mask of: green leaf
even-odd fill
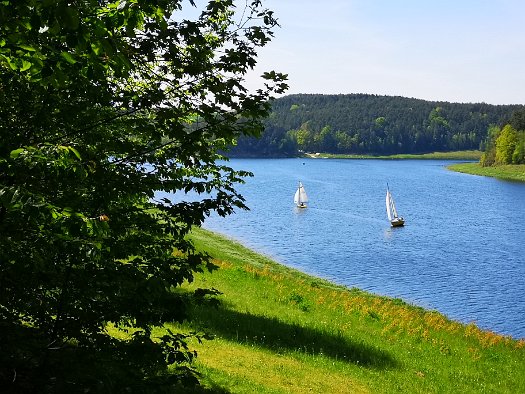
[[[15,150],[14,150],[10,152],[10,157],[13,159],[17,158],[24,150],[25,152],[25,148],[20,148]]]
[[[68,147],[69,150],[74,153],[76,157],[80,160],[81,160],[81,156],[79,152],[74,148],[70,146],[71,147]]]
[[[32,65],[33,64],[25,60],[22,60],[22,68],[21,66],[20,71],[26,71],[31,68]]]
[[[19,67],[17,60],[10,57],[6,57],[6,59],[10,68],[14,71],[18,71]]]
[[[25,44],[19,44],[18,47],[27,51],[32,52],[36,52],[36,50],[33,46]],[[0,43],[1,45],[1,40]]]
[[[91,42],[91,47],[94,53],[98,56],[103,52],[103,48],[101,43],[99,42],[93,42],[92,44]]]
[[[62,209],[62,213],[63,215],[68,217],[74,214],[75,211],[74,210],[72,207],[65,207]]]
[[[71,64],[75,64],[77,62],[73,55],[68,52],[62,52],[61,55],[67,62]]]

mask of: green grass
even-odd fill
[[[503,165],[487,167],[483,167],[478,163],[461,163],[457,164],[454,164],[447,167],[448,169],[459,172],[475,175],[486,176],[512,181],[525,182],[525,165]]]
[[[446,160],[479,160],[481,156],[482,152],[475,150],[470,150],[466,151],[440,152],[421,154],[402,154],[383,156],[362,155],[346,154],[333,154],[327,153],[305,154],[306,157],[317,158],[327,158],[350,159],[423,159]]]
[[[216,234],[197,228],[192,235],[195,245],[211,254],[220,268],[212,273],[200,274],[187,290],[199,287],[216,288],[223,292],[220,308],[197,307],[191,324],[174,327],[179,330],[208,331],[217,337],[213,340],[193,344],[199,355],[196,365],[210,391],[241,393],[461,393],[512,393],[525,392],[525,342],[478,329],[474,324],[464,325],[450,320],[438,313],[407,304],[400,300],[377,296],[355,289],[348,289],[285,267]]]

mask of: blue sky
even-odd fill
[[[492,104],[525,104],[525,1],[521,0],[326,0],[263,0],[264,5],[274,11],[281,25],[271,43],[260,51],[258,72],[273,70],[289,74],[290,93],[365,93],[411,97],[439,101],[462,102],[484,102]],[[250,77],[249,87],[257,87],[256,81]],[[237,1],[239,7],[245,1]]]

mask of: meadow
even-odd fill
[[[454,164],[447,167],[448,169],[459,172],[475,175],[494,177],[500,179],[511,181],[525,182],[525,165],[502,165],[486,167],[482,167],[479,163],[457,163],[459,164]]]
[[[183,290],[190,291],[200,287],[215,288],[222,292],[219,306],[205,305],[195,306],[191,323],[173,324],[174,330],[205,332],[214,336],[213,340],[190,343],[199,352],[195,366],[203,374],[204,392],[231,393],[386,393],[512,393],[525,392],[525,341],[481,330],[473,324],[466,325],[451,320],[439,313],[408,304],[401,300],[374,295],[355,288],[345,288],[286,267],[217,234],[196,228],[191,237],[197,248],[210,254],[219,268],[213,272],[200,274]]]

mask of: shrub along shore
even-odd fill
[[[199,274],[185,290],[193,290],[200,287],[215,288],[222,292],[219,306],[205,305],[196,306],[193,312],[196,319],[176,329],[211,333],[216,339],[192,344],[199,354],[196,364],[203,377],[207,392],[258,393],[390,393],[394,392],[427,393],[474,393],[485,392],[510,393],[525,392],[525,341],[482,330],[473,324],[463,324],[451,320],[436,311],[429,311],[396,299],[374,295],[354,288],[349,289],[286,267],[217,234],[196,228],[191,236],[197,248],[210,253],[219,269],[211,273]]]

